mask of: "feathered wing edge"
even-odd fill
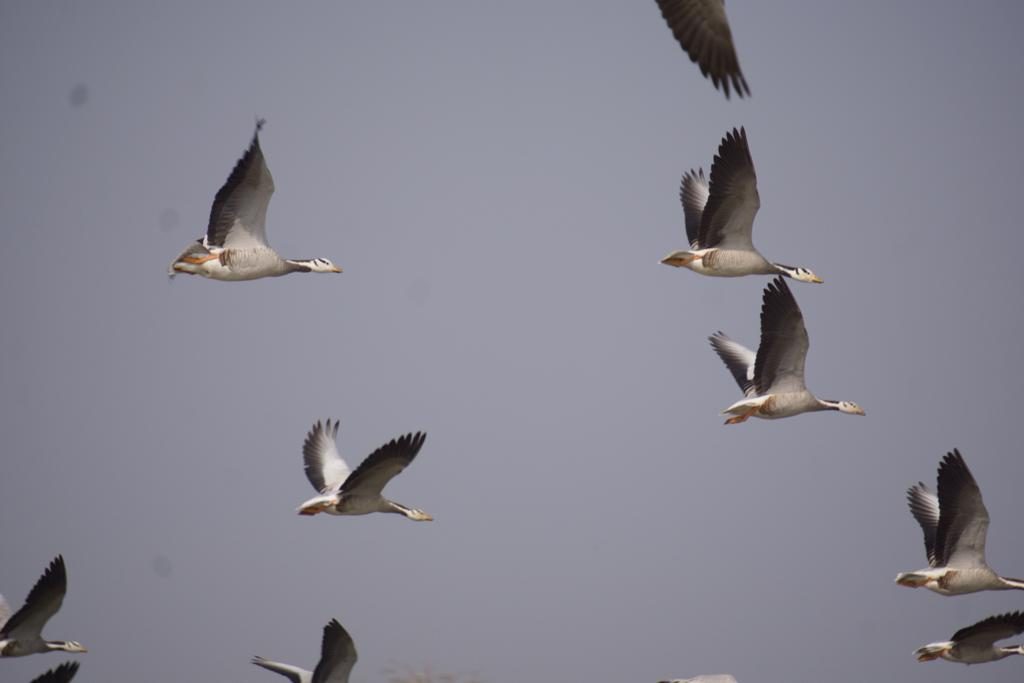
[[[756,355],[753,351],[734,341],[719,330],[708,338],[712,347],[730,372],[745,396],[752,397],[756,395],[753,379]]]

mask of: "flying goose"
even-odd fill
[[[921,482],[907,489],[908,503],[912,514],[922,528],[929,565],[928,569],[897,574],[896,583],[913,588],[924,587],[943,595],[958,595],[984,590],[1024,589],[1024,580],[998,576],[985,562],[985,547],[989,517],[979,488],[958,449],[945,455],[939,465],[937,483],[937,495]]]
[[[726,674],[716,674],[712,675],[700,675],[692,678],[684,679],[675,679],[658,682],[660,683],[738,683],[734,676]]]
[[[1024,645],[1002,647],[994,646],[995,642],[1024,632],[1024,612],[1019,611],[990,617],[956,632],[950,641],[928,644],[916,650],[914,654],[918,661],[930,661],[940,658],[959,663],[972,664],[995,661],[1011,655],[1024,655]]]
[[[336,619],[332,619],[323,629],[321,657],[313,672],[293,666],[272,661],[255,655],[250,662],[256,665],[283,675],[294,683],[348,683],[351,670],[358,659],[353,640]]]
[[[684,211],[684,221],[690,249],[674,251],[660,261],[664,264],[686,268],[703,275],[733,277],[756,274],[778,274],[804,282],[821,283],[822,279],[806,268],[789,266],[771,262],[759,253],[752,243],[752,225],[760,204],[755,172],[745,131],[743,127],[726,134],[712,163],[709,186],[702,169],[685,173],[681,182],[680,197]]]
[[[67,683],[73,679],[79,667],[78,662],[66,662],[53,669],[32,680],[32,683]]]
[[[13,657],[61,650],[76,653],[87,652],[86,648],[76,641],[48,641],[41,637],[42,628],[60,609],[67,587],[66,572],[63,557],[58,554],[31,590],[23,606],[11,616],[8,604],[0,596],[0,657]]]
[[[189,245],[172,263],[169,272],[172,277],[177,273],[193,274],[217,280],[234,281],[279,276],[294,272],[340,273],[341,269],[327,259],[283,259],[268,245],[265,227],[266,210],[274,190],[274,183],[260,147],[258,135],[265,122],[259,119],[250,145],[215,198],[212,206],[206,236]]]
[[[306,501],[297,509],[300,515],[314,515],[321,512],[336,515],[360,515],[376,512],[400,513],[415,521],[431,521],[433,516],[421,510],[407,507],[385,498],[381,494],[387,483],[411,463],[421,448],[426,437],[425,433],[408,434],[392,440],[372,453],[352,472],[340,455],[336,443],[339,420],[333,423],[328,419],[324,425],[318,420],[307,435],[303,447],[304,467],[307,478],[320,495]]]
[[[751,93],[740,68],[726,14],[723,0],[657,0],[661,12],[673,34],[693,62],[698,64],[703,75],[710,78],[716,89],[721,88],[728,100],[730,94],[730,83],[740,97]]]
[[[752,417],[776,419],[813,411],[834,410],[849,414],[864,415],[864,411],[854,402],[825,400],[816,397],[805,387],[804,368],[809,341],[800,309],[784,279],[777,276],[764,290],[761,314],[761,339],[757,354],[731,339],[720,331],[709,337],[711,345],[730,371],[747,398],[737,402],[721,412],[734,415],[725,424],[741,423]]]

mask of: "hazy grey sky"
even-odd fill
[[[1022,252],[1024,6],[1017,2],[728,2],[750,99],[725,101],[673,40],[653,1],[458,2],[230,3],[0,2],[0,431],[5,439],[0,487],[0,591],[18,603],[57,552],[67,558],[70,594],[46,634],[85,643],[80,682],[274,681],[247,661],[253,653],[312,667],[324,623],[336,616],[354,636],[360,656],[352,682],[385,681],[384,669],[404,665],[479,674],[489,683],[533,681],[643,682],[727,670],[744,683],[962,682],[968,670],[948,663],[917,664],[911,651],[989,615],[1024,608],[1024,595],[1006,592],[948,598],[895,586],[894,575],[926,564],[920,531],[905,507],[904,488],[918,480],[933,483],[940,455],[958,445],[981,485],[990,513],[989,562],[1007,576],[1024,575],[1024,473],[1019,424]],[[740,395],[705,338],[718,328],[754,346],[763,279],[715,280],[657,264],[685,241],[676,190],[683,170],[709,164],[724,132],[746,125],[763,199],[754,239],[769,258],[814,269],[825,285],[792,285],[809,327],[808,385],[825,398],[857,400],[868,417],[822,414],[725,428],[717,412]],[[204,230],[212,197],[248,143],[256,115],[267,119],[261,142],[278,188],[268,214],[269,240],[284,256],[332,258],[345,273],[230,284],[165,275],[167,263]],[[340,417],[340,449],[355,462],[393,436],[423,428],[429,435],[418,460],[387,489],[395,499],[435,514],[433,525],[391,516],[300,519],[293,508],[312,493],[302,473],[300,445],[313,420]],[[0,681],[26,681],[63,660],[53,654],[0,662]],[[1024,663],[1017,658],[970,669],[972,681],[1020,682]]]

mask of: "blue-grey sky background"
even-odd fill
[[[352,683],[386,680],[385,669],[405,666],[477,674],[490,683],[533,681],[641,682],[725,670],[745,683],[962,682],[968,670],[950,663],[917,664],[911,651],[992,614],[1024,608],[1024,594],[1009,592],[947,598],[895,586],[894,575],[926,565],[920,530],[907,511],[903,490],[920,479],[932,485],[941,454],[960,446],[990,509],[989,562],[1005,575],[1024,576],[1024,460],[1020,444],[1021,232],[1024,5],[1017,2],[729,2],[730,21],[752,98],[727,101],[683,54],[652,1],[210,3],[32,2],[0,2],[0,432],[4,440],[0,495],[0,592],[18,605],[53,555],[66,555],[70,593],[45,634],[88,645],[77,682],[276,681],[247,661],[253,653],[313,668],[324,623],[336,616],[353,635],[360,655]],[[705,339],[718,328],[754,347],[764,278],[710,279],[657,264],[685,241],[677,192],[682,171],[709,164],[725,131],[746,125],[763,199],[753,238],[769,259],[813,268],[825,285],[792,285],[809,327],[808,385],[822,397],[859,401],[867,417],[821,414],[726,428],[717,412],[740,394]],[[205,230],[211,199],[248,143],[256,115],[268,120],[260,140],[278,188],[268,211],[268,238],[285,257],[330,257],[346,272],[230,284],[164,275],[169,261]],[[422,428],[430,434],[418,459],[385,493],[436,515],[431,525],[391,516],[299,518],[293,509],[312,493],[301,469],[301,442],[314,419],[339,417],[341,452],[355,463],[387,439]],[[65,658],[51,654],[0,663],[0,680],[27,681]],[[1024,661],[1014,658],[970,669],[972,681],[1020,682]]]

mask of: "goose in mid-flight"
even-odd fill
[[[697,63],[703,75],[710,78],[716,89],[721,87],[726,97],[730,97],[730,84],[740,97],[751,93],[740,68],[726,14],[723,0],[657,0],[661,12],[673,34],[693,62]]]
[[[341,269],[325,258],[305,259],[283,259],[268,245],[265,227],[266,211],[274,189],[274,183],[260,147],[258,134],[265,122],[259,119],[249,148],[238,162],[224,185],[217,193],[212,206],[206,235],[187,247],[171,264],[169,274],[185,273],[199,275],[216,280],[237,281],[279,276],[295,272],[341,273]]]
[[[60,608],[66,592],[67,583],[65,566],[63,557],[58,554],[31,590],[23,606],[11,616],[8,604],[0,596],[0,657],[11,657],[56,651],[64,651],[76,653],[87,652],[86,648],[76,641],[50,641],[42,638],[41,632],[47,621],[55,615]]]
[[[989,517],[979,487],[959,451],[955,449],[945,455],[939,465],[937,483],[937,494],[920,482],[907,490],[907,498],[912,515],[922,528],[929,565],[928,569],[897,574],[896,583],[913,588],[924,587],[943,595],[958,595],[984,590],[1024,589],[1024,580],[998,576],[985,562],[985,548]]]
[[[805,387],[804,368],[809,341],[800,309],[784,279],[779,277],[768,283],[764,291],[761,315],[761,340],[756,354],[719,331],[709,338],[711,345],[730,371],[747,398],[733,404],[721,412],[733,415],[725,424],[741,423],[752,417],[776,419],[813,411],[834,410],[849,414],[864,415],[863,409],[853,402],[819,399]]]
[[[663,264],[686,268],[703,275],[733,277],[757,274],[783,275],[803,282],[821,283],[822,279],[808,269],[769,262],[752,244],[752,224],[760,205],[755,173],[745,129],[725,134],[712,164],[709,184],[702,169],[684,174],[679,195],[684,209],[684,221],[690,248],[673,252],[661,260]]]
[[[432,516],[421,510],[407,507],[383,497],[382,490],[390,480],[404,470],[415,459],[426,438],[426,433],[407,434],[380,447],[365,459],[355,470],[351,471],[338,452],[336,441],[339,422],[327,420],[325,424],[317,421],[307,436],[303,446],[304,467],[307,478],[320,495],[304,502],[297,511],[302,515],[314,515],[321,512],[336,515],[360,515],[376,512],[400,513],[415,521],[432,521]]]
[[[79,667],[78,662],[66,662],[34,679],[31,683],[67,683],[73,679]]]
[[[660,683],[737,683],[736,677],[726,674],[716,674],[712,675],[700,675],[692,678],[684,679],[675,679],[658,682]]]
[[[995,642],[1024,632],[1024,612],[1019,611],[990,617],[956,632],[950,641],[928,644],[916,650],[914,654],[918,661],[929,661],[941,658],[948,661],[971,664],[995,661],[1011,655],[1024,655],[1024,645],[997,647]]]
[[[357,655],[353,640],[336,619],[332,619],[323,629],[321,657],[313,672],[293,666],[272,661],[259,656],[252,657],[251,663],[282,675],[294,683],[348,683],[351,671],[357,660]]]

